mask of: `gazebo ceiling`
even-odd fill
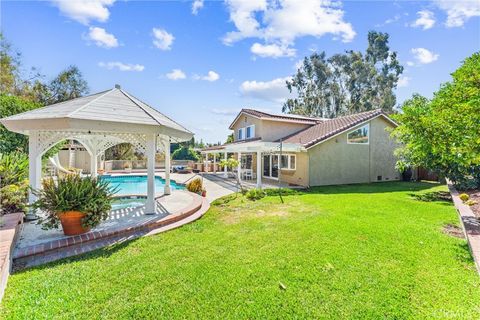
[[[183,141],[191,139],[194,134],[179,124],[143,102],[122,90],[118,85],[113,89],[37,109],[1,119],[0,122],[11,131],[29,135],[33,131],[58,131],[79,133],[84,132],[88,134],[97,133],[141,133],[145,134],[154,133],[170,137],[176,141]]]

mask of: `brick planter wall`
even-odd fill
[[[2,226],[0,226],[0,301],[2,299],[7,282],[8,278],[10,274],[12,262],[12,254],[16,239],[21,230],[23,219],[23,213],[6,214],[2,218]]]

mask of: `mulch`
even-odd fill
[[[476,202],[477,203],[472,206],[470,206],[471,209],[478,219],[479,217],[480,219],[480,190],[470,190],[466,191],[462,191],[458,193],[465,193],[469,195],[470,199]]]

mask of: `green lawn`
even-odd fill
[[[67,319],[182,318],[259,318],[408,319],[478,319],[480,315],[480,278],[476,272],[465,241],[442,233],[444,224],[459,224],[453,205],[440,201],[426,202],[418,200],[411,195],[447,189],[436,184],[391,182],[380,184],[324,187],[284,197],[284,204],[274,195],[253,203],[241,196],[236,199],[230,196],[217,201],[201,220],[176,230],[107,248],[73,259],[66,260],[12,275],[0,311],[0,319],[28,319],[61,318]]]

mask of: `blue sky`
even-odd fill
[[[175,119],[196,133],[196,138],[209,142],[224,141],[229,132],[228,125],[243,106],[281,113],[282,101],[289,95],[284,86],[285,79],[295,73],[297,62],[313,51],[325,51],[330,55],[347,50],[365,50],[368,30],[376,30],[390,33],[390,48],[398,52],[400,61],[405,68],[397,93],[398,103],[417,92],[430,97],[460,64],[463,59],[480,49],[480,0],[460,1],[341,1],[314,0],[180,1],[71,0],[67,1],[1,1],[1,29],[8,40],[22,53],[25,66],[38,68],[49,80],[68,65],[75,64],[80,68],[89,84],[91,93],[111,88],[117,83],[124,89]]]

